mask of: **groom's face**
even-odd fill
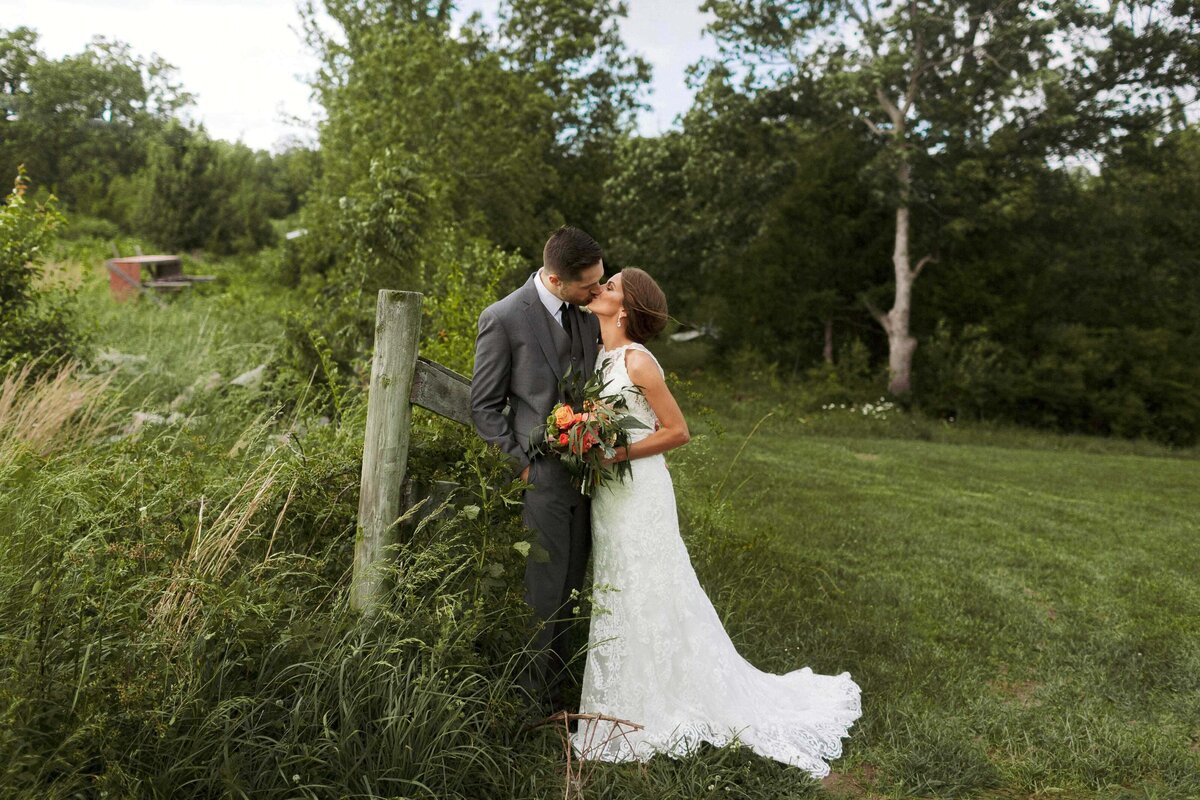
[[[578,279],[574,281],[559,281],[562,300],[576,305],[587,305],[602,292],[601,282],[604,274],[603,260],[582,271]]]

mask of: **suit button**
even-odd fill
[[[571,360],[573,363],[578,361],[578,359],[576,356],[572,356]]]

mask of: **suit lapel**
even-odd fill
[[[526,284],[523,299],[526,306],[526,316],[534,335],[548,362],[559,380],[563,379],[563,373],[556,346],[550,326],[553,322],[540,300],[536,287],[533,282],[539,278],[536,271]]]

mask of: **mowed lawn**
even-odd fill
[[[864,713],[825,787],[834,796],[1080,797],[1200,798],[1200,460],[846,436],[815,436],[794,422],[772,418],[747,443],[745,424],[722,438],[703,437],[704,456],[678,459],[692,550],[703,580],[744,655],[762,668],[783,672],[806,664],[821,672],[850,671],[863,689]],[[723,485],[724,508],[705,501],[741,448],[741,454]]]

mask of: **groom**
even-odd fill
[[[594,369],[599,333],[598,321],[578,308],[600,294],[604,270],[602,249],[592,237],[578,229],[564,225],[550,236],[543,250],[543,265],[521,288],[485,309],[479,317],[471,395],[472,417],[481,438],[499,447],[511,460],[514,475],[533,485],[524,497],[523,521],[549,556],[527,558],[525,580],[527,601],[542,624],[531,643],[540,654],[522,678],[523,685],[536,700],[558,705],[570,655],[569,635],[573,594],[581,591],[591,544],[590,503],[573,486],[565,467],[555,458],[536,454],[534,448],[544,433],[545,421],[556,403],[576,400],[565,386],[571,377],[589,376]]]

